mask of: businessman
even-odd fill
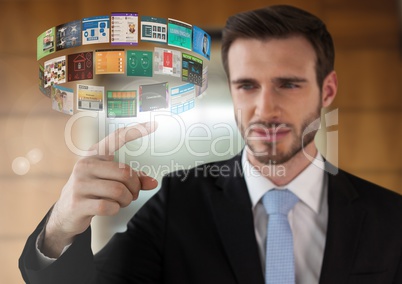
[[[175,283],[225,283],[327,284],[354,283],[402,284],[402,197],[332,166],[319,154],[314,143],[316,125],[321,109],[332,104],[337,92],[337,76],[334,70],[334,47],[331,37],[322,21],[309,13],[294,7],[281,5],[240,13],[229,18],[223,31],[222,48],[222,62],[226,72],[238,126],[246,145],[242,152],[231,159],[195,167],[188,173],[174,172],[163,178],[161,188],[139,211],[129,222],[126,232],[116,234],[100,252],[93,257],[90,246],[91,237],[90,224],[94,215],[113,215],[136,199],[140,191],[155,188],[157,184],[155,180],[113,160],[113,153],[127,142],[153,132],[157,126],[148,123],[118,130],[91,148],[87,156],[78,161],[58,200],[28,240],[19,262],[22,275],[27,283]]]

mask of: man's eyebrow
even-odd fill
[[[255,84],[257,81],[255,79],[247,78],[238,78],[240,79],[231,80],[230,83],[233,84]]]
[[[285,77],[277,77],[272,79],[271,81],[274,83],[280,84],[287,83],[303,83],[308,81],[306,78],[294,76],[287,76]],[[257,80],[250,78],[238,78],[240,79],[235,79],[230,81],[231,84],[256,84],[257,82]]]
[[[309,81],[306,78],[293,76],[288,76],[290,77],[277,77],[272,79],[272,82],[275,83],[280,83],[278,84],[285,83],[290,83],[288,82],[295,83],[303,83]]]

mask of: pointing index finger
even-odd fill
[[[93,145],[88,151],[89,155],[95,154],[96,155],[102,155],[109,156],[113,155],[118,150],[128,142],[138,139],[142,137],[150,134],[155,131],[157,127],[157,123],[155,122],[149,122],[137,124],[135,125],[117,129],[117,130],[107,136],[99,142]]]

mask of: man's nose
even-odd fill
[[[256,102],[256,115],[261,118],[259,119],[266,120],[270,120],[279,118],[281,113],[281,109],[280,104],[279,97],[277,93],[274,89],[268,87],[262,89],[257,101]]]

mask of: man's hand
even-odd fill
[[[72,173],[52,211],[45,229],[45,235],[40,249],[46,256],[56,258],[60,255],[64,247],[72,242],[75,236],[85,231],[89,226],[92,219],[95,215],[108,216],[117,214],[121,208],[128,206],[132,201],[137,199],[140,190],[154,189],[157,185],[157,181],[141,172],[137,172],[125,164],[114,161],[114,153],[128,142],[142,137],[155,131],[156,127],[150,123],[144,123],[117,130],[89,149],[86,157],[80,159],[75,165]]]

